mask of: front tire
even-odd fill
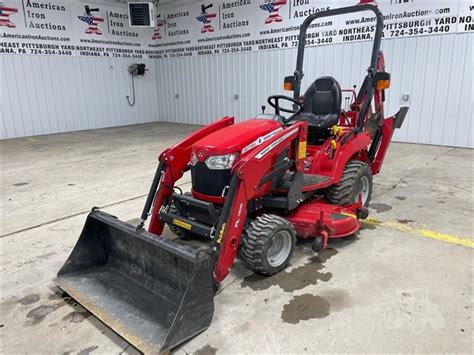
[[[372,176],[370,168],[367,163],[355,160],[350,160],[345,167],[343,174],[339,183],[331,186],[326,191],[326,198],[330,203],[340,205],[348,205],[357,202],[360,194],[362,194],[362,205],[367,208],[370,202],[372,190]]]
[[[294,248],[296,240],[296,233],[291,223],[284,219],[278,216],[270,214],[263,214],[250,223],[249,227],[244,231],[241,249],[241,256],[250,268],[258,273],[266,275],[272,275],[281,271],[289,264]]]

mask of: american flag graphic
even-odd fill
[[[204,25],[202,29],[201,28],[201,33],[212,32],[214,32],[214,28],[212,27],[211,22],[217,15],[216,13],[203,13],[195,19],[199,20],[198,21],[203,23]]]
[[[265,11],[269,12],[269,15],[265,21],[266,24],[269,24],[273,22],[280,22],[284,19],[278,14],[279,9],[286,4],[286,0],[273,0],[275,1],[264,3],[266,4],[260,5],[261,9]]]
[[[84,15],[82,16],[78,16],[79,19],[84,22],[88,24],[89,26],[85,31],[86,34],[93,34],[102,35],[102,31],[98,28],[98,24],[104,21],[104,19],[102,18],[91,15]]]
[[[15,28],[16,26],[9,18],[10,15],[18,12],[18,9],[4,6],[2,2],[0,2],[0,26],[5,26],[11,28]]]
[[[162,20],[158,20],[157,19],[156,24],[152,38],[152,40],[161,39],[162,37],[161,32],[160,34],[161,27],[163,27],[165,25],[166,21]]]

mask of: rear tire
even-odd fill
[[[331,186],[326,191],[326,198],[330,203],[340,205],[346,205],[354,203],[358,201],[359,193],[362,193],[362,197],[363,207],[368,207],[371,198],[372,188],[372,176],[370,168],[365,162],[354,160],[350,160],[345,167],[343,174],[339,183]]]
[[[241,255],[243,259],[251,269],[261,274],[270,275],[277,273],[285,268],[289,264],[294,248],[296,240],[296,232],[290,222],[278,216],[270,214],[263,214],[250,223],[243,234],[241,250]]]

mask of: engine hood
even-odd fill
[[[211,134],[196,142],[193,147],[193,151],[198,156],[198,161],[202,162],[209,156],[223,155],[237,152],[241,155],[248,153],[254,148],[266,141],[282,130],[282,126],[279,122],[266,119],[252,119],[229,126],[219,130]]]

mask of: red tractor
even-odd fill
[[[359,219],[367,218],[372,189],[372,177],[379,172],[395,129],[401,126],[409,108],[404,107],[395,115],[385,119],[383,110],[384,92],[390,85],[390,75],[386,72],[383,54],[380,50],[384,17],[374,4],[363,3],[358,5],[315,13],[306,18],[300,29],[297,63],[294,75],[284,78],[285,89],[293,91],[292,97],[277,95],[269,96],[268,103],[275,111],[236,124],[233,117],[226,117],[197,131],[163,152],[138,227],[134,227],[98,210],[92,210],[76,246],[58,275],[58,285],[125,338],[144,352],[166,351],[207,328],[213,316],[213,295],[219,284],[228,274],[238,252],[249,267],[260,274],[271,275],[282,270],[289,264],[297,238],[313,238],[313,250],[318,252],[326,248],[330,238],[342,238],[353,234],[360,229]],[[316,79],[300,97],[306,30],[315,19],[370,10],[377,19],[369,68],[360,90],[346,90],[352,98],[347,110],[342,110],[342,91],[336,79],[327,76]],[[192,191],[184,194],[176,185],[186,171],[191,171]],[[177,237],[173,240],[161,236],[166,224]],[[150,221],[147,233],[143,228],[148,216]],[[290,102],[289,106],[283,107],[282,101]]]

